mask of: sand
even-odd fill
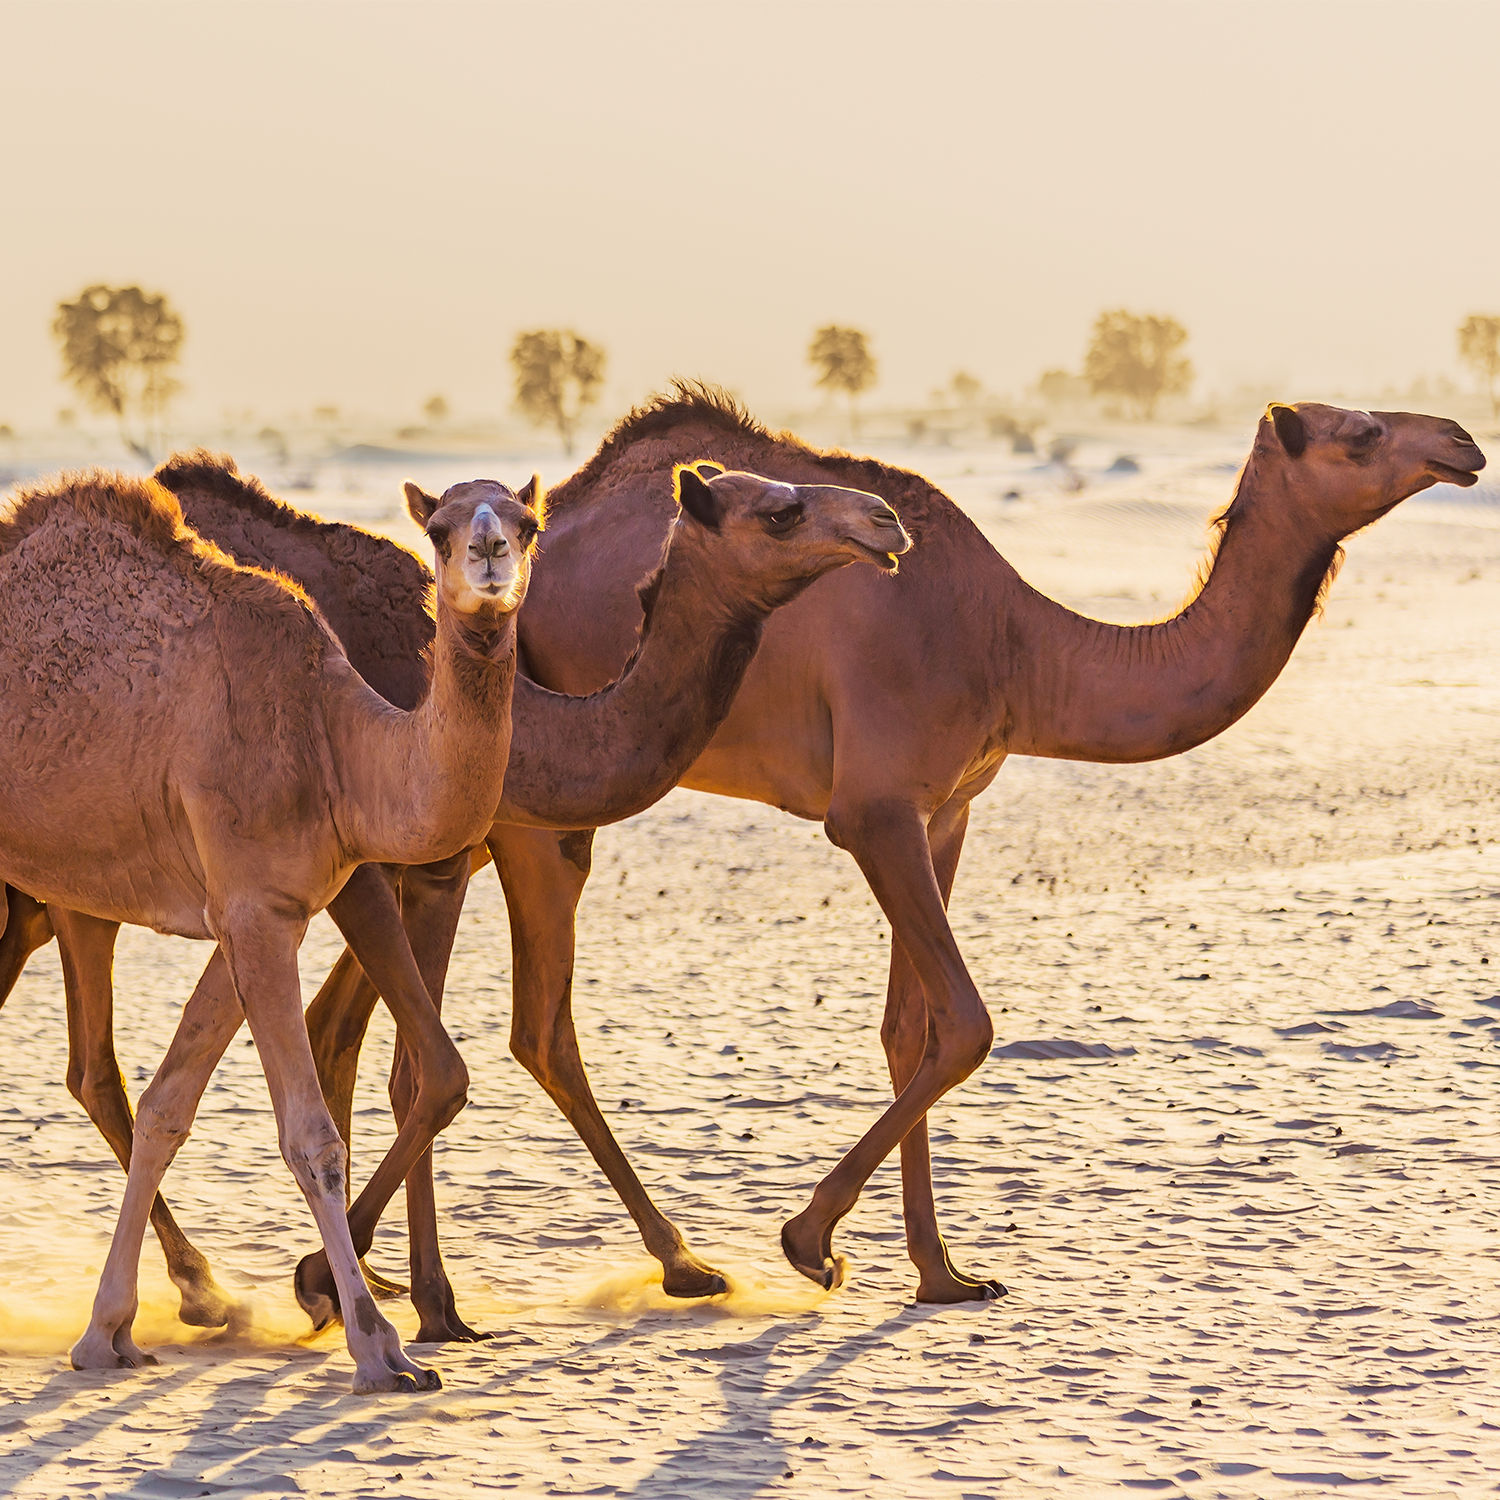
[[[878,1037],[887,932],[852,863],[810,827],[762,807],[680,793],[601,839],[582,917],[576,999],[582,1043],[600,1099],[640,1172],[698,1250],[733,1274],[736,1291],[707,1307],[668,1303],[626,1217],[570,1129],[507,1052],[509,957],[503,903],[492,872],[475,881],[449,984],[449,1017],[475,1077],[471,1105],[440,1142],[438,1176],[448,1255],[463,1310],[496,1339],[429,1351],[446,1389],[420,1398],[354,1397],[339,1337],[308,1340],[287,1284],[313,1226],[281,1162],[252,1046],[235,1043],[166,1187],[184,1225],[256,1311],[251,1333],[224,1343],[184,1330],[149,1236],[140,1333],[163,1363],[142,1373],[69,1371],[124,1180],[62,1083],[66,1053],[55,949],[37,956],[0,1019],[0,1379],[0,1491],[20,1496],[368,1495],[935,1495],[1434,1496],[1500,1487],[1500,1297],[1493,1270],[1500,1187],[1500,905],[1490,818],[1500,684],[1494,641],[1500,507],[1448,491],[1412,502],[1355,542],[1328,608],[1266,700],[1221,739],[1169,764],[1112,768],[1013,760],[977,805],[952,910],[959,939],[998,1023],[995,1055],[933,1117],[939,1200],[956,1260],[1002,1277],[1011,1293],[991,1307],[913,1307],[894,1164],[881,1169],[838,1234],[851,1282],[824,1296],[780,1261],[776,1232],[887,1097]],[[1238,440],[1165,437],[1143,452],[1145,471],[1066,495],[1022,472],[1023,500],[999,499],[1021,471],[991,450],[920,455],[1029,579],[1075,606],[1125,621],[1163,614],[1183,595],[1210,511],[1227,497]],[[132,931],[121,941],[119,1042],[133,1095],[148,1078],[207,948]],[[356,1176],[388,1134],[379,1066],[369,1066],[358,1105]],[[309,994],[337,948],[321,920],[303,954]],[[398,1272],[403,1238],[393,1216],[371,1259]]]

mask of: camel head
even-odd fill
[[[766,599],[781,603],[799,588],[826,573],[856,561],[868,561],[888,572],[896,572],[899,559],[913,544],[892,507],[875,494],[837,486],[783,483],[703,461],[674,470],[674,492],[680,508],[679,524],[701,532],[715,548],[716,565],[741,573],[747,591],[760,586]]]
[[[1439,482],[1471,486],[1487,461],[1469,433],[1451,420],[1411,413],[1351,410],[1315,403],[1271,404],[1262,420],[1255,447],[1256,467],[1268,464],[1283,467],[1293,494],[1308,508],[1310,521],[1321,522],[1339,539],[1376,520],[1406,498]]]
[[[540,478],[534,475],[518,494],[494,480],[472,480],[451,486],[438,499],[409,481],[404,487],[409,513],[434,545],[436,588],[439,599],[460,616],[496,617],[514,612],[525,597],[536,538],[543,524]]]

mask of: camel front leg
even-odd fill
[[[937,1223],[926,1116],[905,1135],[900,1147],[903,1193],[903,1211],[909,1254],[920,1275],[916,1300],[927,1304],[993,1300],[1006,1292],[999,1280],[969,1277],[955,1268]],[[893,933],[887,1005],[881,1034],[895,1093],[899,1095],[917,1071],[928,1040],[928,1016],[926,1000],[916,970],[901,943]],[[969,815],[967,802],[942,808],[928,826],[928,843],[945,908],[951,895]]]
[[[52,938],[53,928],[47,907],[12,886],[0,886],[5,900],[0,905],[0,1008],[4,1004],[31,955]]]
[[[809,1207],[784,1225],[781,1244],[792,1266],[825,1288],[837,1286],[847,1273],[844,1261],[832,1252],[832,1233],[838,1222],[853,1206],[872,1172],[923,1118],[934,1102],[977,1068],[987,1055],[994,1035],[991,1022],[959,952],[948,922],[922,815],[907,802],[892,800],[849,803],[836,796],[825,825],[831,841],[853,854],[920,980],[927,1007],[927,1033],[920,1061],[896,1099],[815,1190]]]
[[[402,915],[389,882],[376,866],[358,868],[329,908],[359,964],[391,1009],[400,1035],[416,1056],[416,1095],[391,1147],[348,1212],[348,1227],[360,1256],[368,1250],[381,1212],[441,1129],[454,1118],[467,1100],[468,1073],[431,1000],[402,926]],[[348,1320],[327,1250],[306,1257],[298,1266],[295,1285],[299,1302],[318,1326],[343,1313]]]
[[[346,1211],[347,1151],[321,1093],[304,1022],[297,973],[297,952],[303,926],[244,902],[216,915],[215,927],[261,1060],[275,1110],[281,1151],[316,1220],[345,1318],[345,1339],[356,1366],[354,1389],[358,1392],[432,1390],[441,1384],[436,1372],[419,1366],[406,1355],[394,1326],[380,1314],[361,1273]],[[389,894],[389,888],[377,874],[376,883]]]
[[[513,997],[512,1052],[549,1094],[579,1135],[632,1216],[648,1252],[663,1265],[663,1289],[670,1295],[688,1298],[712,1296],[727,1291],[726,1277],[691,1254],[678,1230],[657,1208],[615,1139],[594,1098],[578,1048],[571,1007],[576,909],[589,873],[592,832],[561,833],[497,824],[488,841],[505,891],[513,947]]]
[[[441,1014],[447,971],[470,877],[470,852],[466,851],[452,859],[405,870],[401,885],[401,921],[425,990],[436,1013]],[[405,1179],[406,1190],[412,1303],[420,1315],[419,1342],[478,1341],[490,1336],[471,1327],[458,1313],[453,1289],[442,1262],[437,1223],[432,1147],[429,1143]],[[388,1092],[399,1128],[420,1100],[420,1069],[402,1033],[398,1030]]]
[[[223,955],[216,950],[188,1003],[163,1062],[143,1096],[134,1129],[123,1204],[95,1298],[89,1327],[70,1353],[75,1369],[135,1367],[157,1362],[134,1343],[131,1330],[137,1309],[139,1261],[145,1230],[162,1177],[190,1129],[207,1082],[243,1018]]]
[[[120,924],[54,907],[52,919],[56,930],[64,979],[69,1037],[68,1090],[82,1105],[124,1169],[129,1170],[135,1125],[114,1047],[112,961]],[[151,1202],[150,1219],[166,1258],[169,1276],[180,1292],[180,1319],[191,1326],[220,1327],[233,1321],[237,1304],[215,1281],[207,1258],[186,1238],[159,1192]]]
[[[352,1155],[352,1110],[359,1058],[369,1022],[380,997],[350,949],[344,948],[306,1011],[305,1020],[322,1091],[341,1136]],[[382,1300],[407,1295],[408,1287],[377,1272],[362,1256],[361,1267],[374,1296]]]

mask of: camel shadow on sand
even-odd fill
[[[156,1371],[108,1376],[59,1371],[37,1395],[9,1407],[22,1432],[92,1389],[102,1398],[94,1409],[70,1414],[63,1430],[0,1458],[0,1487],[11,1491],[72,1451],[76,1452],[126,1421],[138,1423],[157,1403],[186,1399],[199,1410],[172,1430],[172,1451],[148,1472],[121,1476],[112,1492],[122,1497],[200,1494],[283,1495],[292,1476],[315,1464],[349,1462],[378,1471],[422,1469],[441,1460],[401,1441],[413,1422],[427,1425],[447,1402],[484,1405],[499,1419],[525,1405],[518,1387],[562,1368],[605,1374],[661,1313],[628,1318],[591,1338],[520,1361],[513,1357],[535,1341],[522,1331],[453,1352],[443,1363],[449,1384],[436,1398],[352,1397],[340,1349],[302,1350],[279,1367],[223,1377],[235,1352],[199,1345],[168,1346],[161,1352],[170,1363]],[[810,1320],[830,1330],[814,1312],[766,1318],[763,1326],[745,1339],[695,1351],[695,1358],[716,1365],[722,1408],[718,1422],[681,1440],[635,1483],[615,1492],[639,1500],[709,1491],[725,1500],[751,1500],[802,1467],[797,1450],[775,1431],[775,1415],[826,1389],[827,1383],[927,1311],[905,1307],[873,1327],[862,1327],[839,1338],[811,1369],[777,1383],[778,1352],[786,1339],[808,1335]],[[307,1388],[289,1405],[268,1412],[266,1396],[279,1383],[296,1380]],[[707,1326],[692,1316],[683,1326]]]

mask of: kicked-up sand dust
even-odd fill
[[[1500,1483],[1500,892],[1492,809],[1500,722],[1500,510],[1483,491],[1418,498],[1353,542],[1343,575],[1282,679],[1242,725],[1185,758],[1138,768],[1013,761],[977,805],[952,909],[958,936],[998,1024],[994,1056],[933,1114],[939,1205],[957,1263],[1001,1276],[1011,1293],[991,1307],[913,1307],[894,1162],[881,1169],[838,1234],[851,1282],[824,1296],[780,1261],[777,1231],[888,1097],[878,1038],[887,929],[851,863],[811,828],[760,806],[679,794],[600,841],[583,911],[575,998],[583,1047],[602,1106],[657,1199],[735,1290],[701,1307],[666,1299],[623,1211],[557,1111],[507,1054],[509,941],[494,873],[478,875],[454,958],[447,1013],[474,1075],[471,1104],[442,1138],[436,1160],[448,1259],[463,1310],[495,1339],[428,1351],[446,1389],[411,1399],[349,1395],[350,1363],[335,1332],[308,1339],[288,1282],[314,1231],[283,1165],[252,1046],[235,1042],[165,1188],[184,1226],[253,1308],[248,1330],[223,1340],[182,1328],[152,1239],[147,1238],[140,1333],[161,1365],[113,1375],[69,1371],[124,1179],[63,1085],[66,1050],[56,953],[39,954],[0,1018],[0,1376],[0,1492],[29,1497],[629,1495],[1414,1496],[1492,1492]],[[1042,489],[1008,505],[988,454],[945,453],[933,470],[1034,584],[1114,620],[1159,617],[1179,601],[1239,449],[1197,440],[1142,452],[1146,471],[1067,497]],[[143,1087],[208,950],[132,931],[120,943],[118,1039],[132,1094]],[[389,1026],[373,1042],[356,1118],[356,1178],[391,1134],[380,1072]],[[388,1275],[402,1271],[401,1215],[394,1210],[370,1257]],[[309,991],[337,950],[321,920],[303,956]]]

